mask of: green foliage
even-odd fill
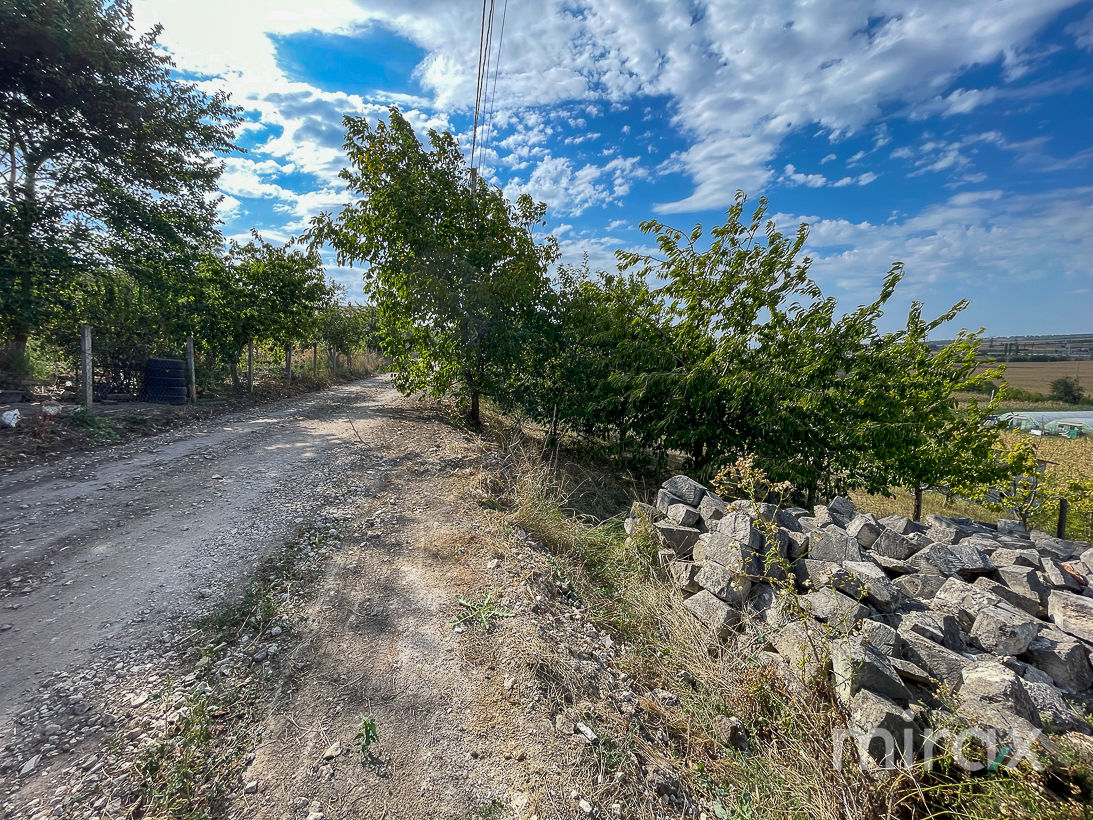
[[[686,233],[657,222],[644,223],[643,230],[655,236],[659,255],[619,253],[621,274],[593,276],[587,268],[563,268],[558,277],[543,360],[528,368],[518,391],[521,408],[535,419],[585,435],[615,439],[620,453],[630,448],[665,456],[673,450],[689,457],[688,469],[706,475],[750,452],[776,481],[790,480],[811,501],[821,489],[831,492],[859,487],[882,493],[894,484],[919,487],[995,476],[997,432],[984,422],[995,411],[995,400],[958,407],[953,393],[977,391],[1002,372],[998,368],[976,373],[980,335],[964,333],[937,354],[928,348],[928,334],[963,310],[963,301],[935,320],[923,319],[921,304],[913,304],[904,330],[882,335],[875,326],[903,273],[899,264],[890,269],[877,300],[841,316],[808,275],[809,259],[799,257],[808,232],[803,224],[792,236],[781,234],[767,218],[765,200],[745,219],[743,194],[704,243],[701,226]]]
[[[379,349],[383,346],[379,329],[377,311],[371,306],[352,304],[330,304],[321,316],[321,336],[337,353],[350,354],[356,351],[368,349]]]
[[[1070,404],[1077,404],[1081,402],[1086,392],[1076,377],[1070,376],[1065,376],[1056,379],[1051,382],[1050,389],[1050,399]]]
[[[354,745],[363,759],[367,759],[371,755],[369,747],[373,744],[379,741],[377,726],[373,717],[360,714],[358,722],[358,730],[354,738]]]
[[[725,222],[706,233],[699,225],[687,233],[654,220],[641,226],[656,241],[657,255],[618,251],[619,272],[610,275],[562,266],[551,288],[543,272],[558,254],[552,237],[536,242],[532,227],[542,222],[546,207],[522,196],[514,205],[480,181],[469,187],[464,161],[453,136],[429,131],[427,148],[395,107],[385,124],[346,117],[346,150],[352,167],[342,174],[355,198],[335,217],[325,214],[313,222],[309,239],[335,247],[340,264],[366,263],[365,280],[386,352],[394,359],[395,384],[404,391],[424,390],[438,396],[454,388],[471,398],[471,418],[478,420],[478,395],[488,395],[546,425],[617,444],[619,454],[636,451],[666,462],[669,452],[683,453],[695,474],[708,476],[748,452],[775,481],[791,481],[811,503],[819,493],[861,488],[871,491],[994,480],[1002,474],[993,453],[999,433],[987,423],[1000,396],[959,407],[953,394],[983,392],[1002,369],[978,370],[979,333],[965,333],[936,353],[929,348],[928,335],[963,311],[965,301],[929,321],[914,302],[903,330],[883,335],[876,326],[903,275],[901,264],[892,265],[876,299],[841,316],[809,275],[810,260],[800,255],[808,234],[805,224],[785,235],[768,219],[765,199],[746,216],[746,197],[739,192]],[[342,335],[346,316],[336,315],[328,322],[331,336]]]
[[[544,269],[558,255],[552,238],[536,242],[532,228],[542,223],[546,208],[525,196],[512,205],[501,192],[480,181],[470,188],[463,157],[453,135],[429,131],[427,149],[397,108],[390,109],[389,122],[372,126],[363,118],[347,117],[345,146],[351,166],[342,175],[355,198],[334,218],[326,213],[312,223],[311,240],[333,246],[340,264],[366,263],[365,288],[377,309],[386,353],[392,357],[395,384],[404,391],[423,390],[439,396],[454,387],[471,398],[471,418],[477,423],[479,395],[506,395],[527,345],[535,343],[540,334],[541,306],[549,291]]]
[[[75,427],[86,431],[92,443],[99,444],[111,443],[118,440],[119,436],[116,426],[110,419],[87,412],[84,408],[80,408],[67,418],[68,423]]]
[[[1036,447],[1029,436],[1017,436],[1008,443],[1002,442],[996,454],[1001,473],[1010,477],[998,500],[982,502],[989,508],[1013,514],[1027,527],[1033,511],[1039,506],[1043,483],[1041,479],[1041,469]],[[975,498],[987,498],[995,488],[992,483],[982,483],[968,482],[954,487],[960,494]]]
[[[173,76],[170,60],[156,44],[159,28],[135,38],[129,4],[90,0],[13,0],[0,5],[0,109],[5,112],[0,134],[0,292],[0,334],[21,351],[32,331],[58,322],[87,320],[86,301],[95,302],[95,288],[121,271],[139,286],[156,289],[168,304],[172,296],[164,283],[176,282],[196,255],[216,241],[215,197],[220,167],[211,154],[230,150],[239,112],[219,94],[211,96]]]
[[[923,320],[921,303],[913,302],[904,330],[882,336],[869,352],[874,388],[865,399],[880,418],[872,421],[875,433],[870,438],[872,459],[878,469],[879,481],[865,487],[873,492],[887,484],[912,488],[919,500],[915,513],[916,520],[921,512],[921,492],[935,485],[962,486],[1003,481],[1013,474],[994,455],[1000,443],[1000,429],[989,421],[997,413],[997,403],[1006,395],[1005,388],[994,393],[985,404],[974,398],[960,408],[954,396],[957,392],[983,393],[983,387],[1003,375],[1004,367],[981,368],[979,353],[981,335],[962,330],[954,341],[937,351],[931,351],[927,343],[929,333],[955,317],[967,304],[964,300],[933,321]]]
[[[1049,400],[1048,397],[1036,392],[1027,390],[1020,388],[1006,387],[1006,398],[1012,401],[1027,402],[1044,402]]]
[[[494,600],[494,593],[490,592],[480,601],[470,600],[462,596],[458,596],[457,601],[467,611],[453,619],[451,623],[457,627],[469,621],[474,621],[480,623],[485,631],[489,631],[495,621],[501,618],[513,617],[515,613],[497,606]]]
[[[290,345],[313,341],[320,335],[325,315],[334,308],[335,288],[327,282],[320,258],[316,252],[299,247],[292,241],[282,246],[267,243],[257,232],[252,232],[252,240],[244,245],[234,242],[225,256],[207,255],[198,266],[190,290],[192,320],[204,345],[229,365],[234,381],[238,384],[237,367],[240,356],[248,342],[267,343],[282,349]]]

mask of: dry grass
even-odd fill
[[[632,647],[626,672],[648,689],[665,689],[679,697],[679,706],[667,706],[650,698],[643,701],[647,730],[661,735],[667,744],[654,746],[629,732],[622,721],[609,732],[615,745],[628,744],[646,760],[646,768],[657,765],[679,771],[694,792],[734,817],[783,817],[792,815],[825,818],[875,816],[881,809],[881,793],[853,766],[838,772],[831,759],[831,737],[841,718],[824,692],[791,693],[756,657],[763,644],[750,632],[735,645],[720,647],[682,605],[682,598],[653,570],[656,545],[648,533],[627,540],[617,519],[592,524],[570,509],[574,494],[565,473],[556,472],[529,455],[509,455],[519,461],[509,491],[513,520],[552,550],[594,621],[609,628]],[[753,741],[746,754],[723,747],[715,738],[714,721],[720,716],[736,716],[748,725]],[[599,486],[612,483],[604,476]]]
[[[596,727],[610,738],[611,749],[630,749],[644,760],[646,771],[661,765],[677,772],[718,818],[828,818],[899,817],[908,818],[1081,817],[1085,809],[1048,788],[1049,777],[1027,770],[970,777],[942,767],[930,775],[919,768],[882,778],[869,777],[852,764],[836,767],[832,754],[833,732],[845,724],[843,714],[823,687],[793,691],[758,661],[766,642],[760,624],[744,630],[729,645],[718,645],[685,609],[680,595],[654,569],[655,544],[650,535],[625,538],[618,517],[599,522],[579,511],[590,504],[587,468],[545,465],[538,449],[508,440],[506,451],[508,486],[500,489],[513,521],[551,548],[565,577],[577,591],[591,620],[610,629],[629,646],[627,673],[648,690],[665,689],[679,697],[678,707],[643,698],[642,721],[662,742],[652,745],[633,733],[621,719],[615,727]],[[736,751],[717,742],[714,725],[719,715],[739,718],[747,726],[750,742],[746,751]],[[606,507],[626,486],[606,473],[590,485],[604,497],[594,506]],[[936,498],[928,509],[951,515],[973,513],[971,506],[956,508]],[[1080,766],[1066,777],[1087,777]]]
[[[923,494],[923,517],[930,513],[949,518],[960,517],[971,518],[978,521],[991,522],[1005,516],[974,502],[954,498],[949,500],[943,494],[928,491]],[[863,492],[851,492],[850,497],[860,512],[873,513],[877,518],[895,514],[911,517],[913,511],[914,497],[912,492],[900,489],[894,489],[890,496],[876,495]]]
[[[1050,394],[1050,385],[1053,380],[1066,376],[1076,376],[1081,384],[1089,391],[1093,391],[1093,360],[1075,361],[1033,362],[1007,362],[1004,379],[1010,386],[1046,395]]]

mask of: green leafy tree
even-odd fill
[[[1038,457],[1037,448],[1030,436],[1020,435],[1007,442],[1003,441],[995,452],[1000,468],[1007,477],[1006,482],[979,484],[970,483],[959,488],[960,492],[970,497],[981,498],[986,507],[1016,515],[1024,527],[1028,527],[1030,518],[1040,504],[1044,483],[1042,479],[1043,465]]]
[[[346,149],[351,167],[342,172],[353,200],[335,217],[325,214],[313,221],[310,238],[335,248],[339,264],[365,263],[365,289],[377,310],[387,352],[393,359],[394,383],[403,391],[424,390],[438,396],[455,387],[470,400],[469,418],[478,423],[480,395],[505,396],[524,361],[524,348],[542,336],[543,306],[549,290],[545,269],[558,256],[554,239],[536,240],[533,231],[543,220],[546,206],[524,195],[511,204],[500,191],[480,181],[470,187],[464,158],[453,135],[429,130],[426,148],[397,108],[390,108],[389,121],[370,126],[364,118],[346,117]]]
[[[775,481],[791,480],[813,497],[821,477],[856,471],[853,394],[864,375],[854,369],[855,355],[875,332],[875,321],[898,280],[899,270],[892,270],[877,301],[837,320],[834,299],[826,298],[808,275],[810,260],[799,256],[808,234],[804,224],[792,235],[784,235],[766,218],[767,202],[762,200],[747,219],[744,214],[746,197],[739,193],[723,224],[712,229],[707,241],[700,225],[687,233],[655,221],[642,224],[643,231],[656,235],[659,255],[619,253],[620,267],[664,283],[656,292],[660,316],[643,318],[647,333],[663,338],[674,361],[668,369],[614,376],[635,409],[640,407],[638,428],[644,436],[662,441],[664,447],[688,453],[694,470],[705,472],[752,452]]]
[[[662,304],[646,281],[639,276],[592,273],[586,262],[578,267],[562,265],[557,272],[547,309],[549,319],[539,343],[528,348],[529,363],[518,375],[512,393],[515,405],[534,419],[549,426],[551,438],[561,429],[592,439],[616,440],[620,455],[631,445],[664,454],[654,437],[639,431],[648,420],[641,417],[650,406],[631,402],[624,379],[631,374],[658,372],[672,367],[676,363],[669,346],[670,337],[662,332],[649,332],[664,322]]]
[[[632,311],[632,333],[659,340],[660,357],[639,362],[616,361],[608,381],[626,402],[628,418],[642,443],[689,454],[692,468],[703,473],[751,453],[773,481],[793,481],[811,505],[822,490],[831,493],[859,487],[883,493],[894,483],[917,488],[992,474],[997,433],[983,423],[994,408],[990,403],[958,409],[953,392],[971,388],[997,374],[992,370],[976,376],[978,336],[965,334],[936,356],[927,345],[927,334],[962,311],[963,302],[934,321],[923,320],[918,304],[912,310],[904,331],[881,335],[876,326],[903,275],[901,264],[890,268],[877,299],[842,315],[808,275],[810,260],[800,255],[808,233],[804,224],[792,235],[782,234],[767,217],[765,200],[745,219],[745,197],[740,193],[725,220],[704,241],[701,226],[687,233],[655,221],[642,224],[643,230],[655,236],[659,254],[619,253],[621,268],[635,270],[640,278],[664,283],[651,294],[652,310]]]
[[[378,349],[380,345],[377,314],[373,306],[335,303],[330,305],[322,316],[321,336],[335,352],[346,355],[362,349]]]
[[[1007,480],[1011,475],[996,455],[1002,434],[997,424],[991,422],[1004,391],[997,392],[986,403],[974,398],[961,407],[955,393],[981,393],[987,384],[1003,375],[1004,367],[984,367],[979,355],[982,333],[959,332],[957,339],[936,352],[928,344],[929,334],[958,315],[968,304],[962,300],[941,316],[928,321],[923,318],[921,303],[912,303],[905,329],[879,337],[874,345],[862,352],[875,388],[862,397],[874,418],[864,420],[865,449],[876,466],[879,483],[907,487],[914,491],[914,520],[921,518],[923,492],[929,488],[977,485]]]
[[[1071,404],[1079,404],[1084,397],[1085,391],[1077,378],[1070,376],[1065,376],[1056,379],[1051,382],[1050,389],[1050,397],[1052,400]]]
[[[214,198],[220,167],[213,154],[230,150],[239,112],[221,95],[210,95],[173,77],[170,59],[156,44],[159,28],[135,38],[129,4],[95,0],[8,0],[0,5],[0,300],[0,335],[17,355],[23,353],[29,336],[61,312],[80,306],[79,294],[119,269],[140,282],[153,285],[166,268],[192,259],[217,230]]]
[[[705,233],[699,225],[687,233],[654,220],[641,223],[642,232],[654,235],[659,254],[619,253],[620,270],[633,270],[643,279],[663,282],[656,295],[660,305],[659,316],[644,319],[645,333],[669,336],[672,361],[668,368],[645,373],[617,374],[615,378],[640,416],[639,433],[646,439],[662,439],[665,446],[689,454],[693,468],[700,471],[732,449],[745,449],[755,425],[764,423],[753,408],[776,374],[759,370],[755,354],[785,315],[781,308],[787,296],[812,287],[807,277],[807,260],[798,263],[795,258],[806,238],[803,227],[795,237],[785,237],[765,222],[766,202],[762,199],[749,220],[742,219],[746,198],[739,193],[725,223],[712,229],[707,249],[699,249]],[[749,371],[757,380],[741,379]]]
[[[229,365],[234,385],[238,388],[238,361],[248,342],[268,343],[286,352],[286,364],[290,364],[292,347],[298,343],[314,341],[318,337],[324,316],[337,292],[326,279],[319,255],[292,242],[279,246],[267,242],[256,232],[252,232],[252,240],[246,244],[233,243],[225,257],[208,256],[199,265],[193,278],[191,293],[193,321],[204,344]]]

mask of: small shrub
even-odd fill
[[[1070,376],[1066,376],[1055,379],[1051,382],[1050,389],[1050,399],[1070,404],[1079,404],[1082,400],[1085,393],[1084,389],[1076,377]]]
[[[68,419],[69,424],[86,431],[92,443],[97,444],[113,443],[119,439],[117,428],[111,419],[91,413],[85,408],[78,408]]]
[[[360,714],[358,722],[358,731],[354,738],[354,746],[364,760],[371,756],[370,748],[371,744],[378,742],[379,738],[376,723],[373,717]]]

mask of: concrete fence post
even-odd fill
[[[86,411],[91,412],[93,404],[93,370],[91,325],[86,323],[81,326],[81,372],[83,401]]]
[[[186,353],[188,380],[188,396],[191,404],[196,404],[197,400],[195,364],[194,338],[192,334],[187,337],[186,344]]]

